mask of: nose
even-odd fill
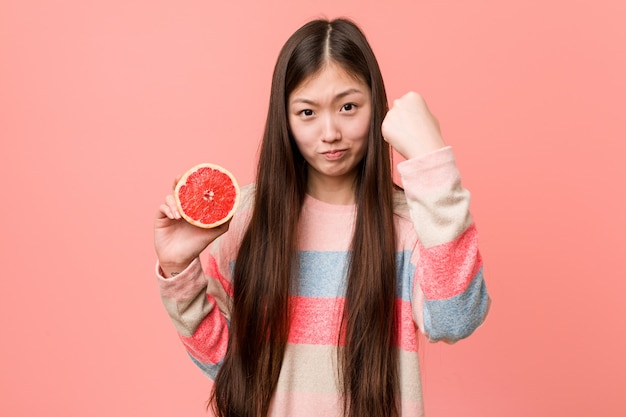
[[[334,115],[327,115],[321,119],[323,124],[322,127],[323,131],[322,132],[322,141],[327,142],[333,142],[337,141],[341,139],[341,131],[339,127],[337,122],[333,116]]]

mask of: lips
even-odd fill
[[[338,150],[333,150],[321,153],[323,154],[326,159],[333,160],[339,159],[345,154],[346,150],[345,149],[342,149]]]

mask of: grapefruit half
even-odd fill
[[[219,165],[208,163],[202,163],[191,168],[183,175],[177,183],[174,190],[174,197],[180,213],[185,220],[194,225],[203,228],[211,228],[216,227],[228,221],[233,215],[237,208],[240,197],[240,190],[234,175]]]

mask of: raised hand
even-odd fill
[[[169,277],[173,273],[179,272],[186,268],[212,241],[228,230],[230,221],[214,228],[208,229],[197,227],[189,223],[181,217],[174,199],[173,195],[168,195],[160,206],[154,222],[154,242],[158,260],[165,277]]]
[[[440,130],[438,121],[430,111],[424,99],[418,93],[410,92],[394,101],[382,124],[382,133],[385,140],[399,153],[406,159],[415,158],[445,146]]]

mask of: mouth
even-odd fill
[[[341,149],[337,150],[333,150],[321,153],[323,154],[326,159],[333,160],[339,159],[340,158],[346,153],[346,149]]]

